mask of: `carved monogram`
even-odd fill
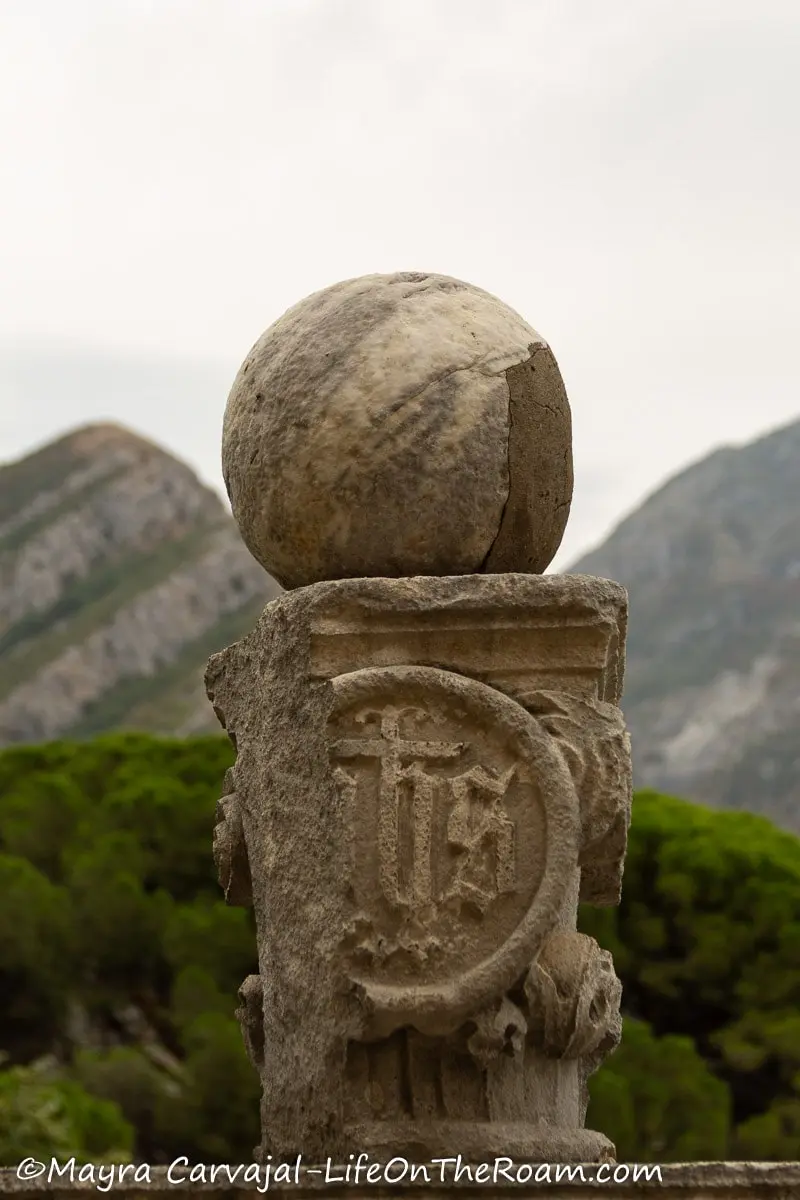
[[[453,776],[437,777],[425,770],[429,765],[456,762],[470,748],[466,743],[413,738],[403,732],[403,723],[420,724],[431,720],[431,714],[419,708],[387,704],[380,709],[366,708],[353,714],[356,724],[375,723],[377,736],[338,739],[331,748],[334,760],[378,759],[380,764],[378,792],[379,812],[378,842],[380,883],[389,904],[422,913],[428,906],[452,899],[473,902],[482,912],[501,893],[515,890],[514,827],[502,803],[517,768],[513,765],[502,773],[492,766],[474,765]],[[451,877],[437,889],[434,880],[434,815],[438,804],[448,813],[444,833],[445,846],[459,855]],[[334,776],[351,813],[359,784],[357,777],[337,765]],[[402,844],[411,846],[410,869],[403,873]]]
[[[409,737],[402,726],[436,720],[426,709],[385,704],[382,709],[364,708],[353,714],[357,725],[377,725],[376,735],[357,738],[339,738],[331,747],[332,760],[352,762],[372,758],[379,761],[378,810],[378,842],[380,887],[389,904],[419,913],[448,900],[465,900],[483,911],[499,895],[516,889],[515,827],[502,804],[517,768],[513,765],[502,772],[491,766],[472,766],[455,775],[435,776],[426,767],[458,761],[470,748],[469,743]],[[337,765],[334,778],[353,817],[359,778]],[[451,876],[437,886],[434,880],[434,854],[445,850],[457,854]],[[444,809],[446,816],[440,847],[434,846],[437,808]],[[410,847],[410,868],[403,871],[403,845]]]

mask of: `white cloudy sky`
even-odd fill
[[[562,367],[574,413],[577,481],[572,525],[561,560],[586,547],[668,474],[722,442],[741,441],[800,415],[797,342],[800,286],[800,2],[794,0],[211,0],[0,0],[0,459],[9,459],[81,422],[110,417],[162,441],[219,485],[219,428],[228,385],[253,341],[285,308],[312,290],[363,272],[428,269],[458,276],[498,294],[549,339]]]

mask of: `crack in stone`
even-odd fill
[[[511,443],[513,424],[513,411],[511,390],[507,377],[507,371],[503,373],[506,377],[506,385],[508,392],[508,428],[506,454],[508,485],[506,496],[500,516],[496,533],[487,551],[478,568],[478,573],[487,573],[487,565],[504,525],[511,495]],[[528,359],[523,360],[524,364],[531,361],[532,354]]]

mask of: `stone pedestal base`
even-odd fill
[[[485,1123],[442,1121],[426,1123],[422,1129],[417,1121],[399,1122],[376,1122],[348,1128],[348,1135],[372,1160],[385,1161],[399,1155],[411,1162],[423,1162],[432,1158],[445,1159],[459,1154],[466,1163],[481,1163],[507,1157],[517,1162],[542,1163],[606,1163],[614,1161],[614,1146],[604,1135],[585,1129],[562,1129],[552,1126],[523,1123]]]
[[[216,859],[228,901],[255,905],[261,973],[244,982],[240,1014],[251,1059],[263,1078],[261,1160],[346,1157],[373,1147],[383,1154],[511,1156],[566,1162],[607,1160],[614,1150],[605,1137],[585,1131],[586,1079],[620,1038],[619,987],[609,955],[575,930],[578,902],[617,903],[630,809],[630,752],[619,709],[627,597],[620,585],[586,577],[499,576],[349,580],[311,585],[270,603],[253,633],[210,661],[208,693],[237,750],[216,834]]]

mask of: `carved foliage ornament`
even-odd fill
[[[582,834],[579,864],[582,868],[580,897],[583,902],[598,905],[616,905],[620,901],[623,868],[631,813],[632,783],[631,743],[621,711],[616,705],[598,701],[591,702],[565,693],[537,691],[519,697],[525,708],[556,741],[569,766],[580,803]]]
[[[558,1058],[587,1058],[597,1054],[603,1057],[618,1043],[621,1032],[619,1013],[622,986],[614,971],[611,955],[600,948],[594,939],[573,931],[562,931],[552,937],[529,970],[524,986],[528,1024],[532,1039],[547,1056]]]

